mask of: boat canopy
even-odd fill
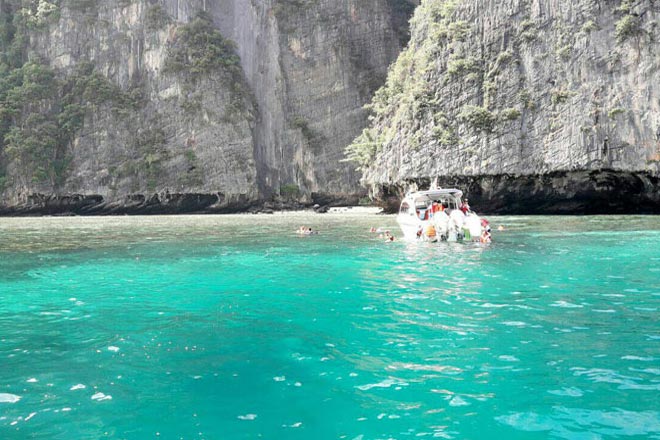
[[[410,194],[412,196],[416,199],[418,198],[425,197],[431,199],[436,199],[446,197],[452,197],[458,199],[462,197],[463,193],[461,190],[455,189],[433,189],[425,191],[420,191]]]
[[[427,208],[432,202],[446,203],[448,208],[457,209],[460,207],[462,191],[455,189],[429,189],[431,190],[413,192],[408,194],[404,199],[401,206],[400,212],[407,212],[409,206],[411,206],[418,210]]]

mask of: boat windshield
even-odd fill
[[[461,205],[460,199],[452,195],[442,195],[434,197],[424,196],[415,199],[415,206],[417,210],[429,207],[434,201],[442,205],[447,209],[459,209]]]

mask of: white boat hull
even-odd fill
[[[419,230],[426,231],[428,226],[433,225],[438,233],[437,239],[441,241],[479,241],[482,231],[480,223],[480,218],[475,214],[470,214],[464,223],[461,228],[451,224],[444,230],[439,227],[432,220],[421,220],[401,215],[397,216],[397,222],[403,234],[405,240],[412,241],[421,240],[417,235]]]
[[[482,221],[474,212],[468,211],[466,215],[460,208],[462,191],[454,190],[430,190],[409,194],[402,202],[401,207],[397,220],[405,239],[411,241],[419,240],[432,241],[479,241],[482,234]],[[450,209],[438,211],[432,214],[428,212],[431,208],[430,202],[443,201]],[[435,231],[435,236],[429,237],[425,233],[431,225]]]
[[[424,229],[429,225],[429,221],[423,221],[418,219],[413,215],[399,214],[397,218],[397,222],[401,229],[406,240],[417,240],[417,233],[420,227]]]

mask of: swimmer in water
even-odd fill
[[[319,233],[317,231],[313,231],[311,227],[301,226],[296,232],[301,235],[315,235]]]
[[[480,238],[480,242],[483,243],[491,243],[491,230],[490,226],[487,226],[485,230],[483,232]]]

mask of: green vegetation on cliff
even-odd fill
[[[21,2],[4,2],[0,11],[0,100],[0,166],[2,176],[7,166],[13,165],[25,182],[46,183],[53,187],[62,183],[68,163],[67,148],[83,125],[86,113],[95,107],[109,105],[113,113],[120,114],[140,106],[142,95],[136,90],[125,92],[94,69],[92,63],[81,63],[69,74],[58,73],[27,50],[28,31],[35,25],[35,17],[47,18],[55,10],[44,6],[47,2],[32,2],[33,9],[20,8]]]
[[[149,7],[146,12],[145,19],[145,24],[147,28],[151,31],[158,30],[162,28],[169,23],[171,19],[167,13],[160,4],[156,4]]]
[[[184,92],[188,93],[191,88],[191,84],[204,78],[220,79],[226,82],[231,92],[231,99],[226,109],[224,117],[228,122],[245,110],[244,100],[252,98],[244,86],[243,72],[240,63],[240,59],[236,52],[236,46],[234,42],[225,38],[216,28],[211,17],[201,10],[192,21],[178,28],[175,39],[169,46],[163,72],[178,75],[187,83]],[[187,113],[193,114],[200,109],[194,96],[190,95],[183,101],[182,106]]]
[[[390,69],[386,85],[377,91],[369,108],[371,112],[371,127],[365,130],[345,151],[346,159],[354,162],[362,169],[370,166],[383,146],[395,141],[405,143],[412,152],[431,142],[442,146],[458,145],[462,142],[458,134],[463,129],[488,133],[493,131],[497,126],[519,118],[522,114],[516,107],[508,107],[499,112],[491,108],[492,95],[497,91],[497,77],[506,66],[514,61],[514,55],[508,51],[500,52],[492,63],[485,63],[465,42],[473,35],[473,25],[459,18],[456,9],[462,3],[458,0],[427,0],[417,8],[410,24],[415,31],[409,44]],[[443,105],[449,83],[462,88],[480,90],[473,102],[466,102],[456,111],[451,111]],[[529,30],[533,25],[524,23],[522,29]]]
[[[407,47],[400,55],[397,61],[391,66],[386,84],[377,91],[368,109],[372,112],[371,121],[372,128],[365,129],[361,135],[344,150],[347,160],[355,162],[359,167],[364,168],[372,164],[375,157],[384,144],[391,142],[400,132],[400,128],[419,126],[419,122],[427,119],[439,122],[437,113],[442,111],[431,83],[432,75],[437,72],[437,65],[441,51],[453,51],[452,55],[446,63],[444,70],[449,77],[462,76],[483,71],[478,62],[467,54],[463,53],[457,43],[465,39],[471,29],[466,22],[452,19],[458,1],[454,0],[445,1],[425,1],[417,8],[410,24],[416,31]],[[436,137],[444,138],[444,143],[455,139],[455,126],[444,117],[434,131]],[[416,148],[420,141],[419,135],[410,132],[408,137],[411,147]],[[379,134],[376,127],[384,128]],[[383,127],[385,119],[388,127]]]
[[[197,79],[212,72],[226,71],[233,75],[240,73],[240,60],[235,50],[235,45],[232,41],[225,39],[215,27],[210,16],[201,11],[194,20],[178,29],[176,37],[169,49],[165,67],[166,72],[181,73],[185,72],[186,76],[192,79]]]
[[[345,159],[356,163],[363,172],[363,182],[374,187],[445,175],[460,176],[538,173],[612,168],[659,171],[656,159],[660,128],[657,107],[658,38],[657,27],[660,11],[653,1],[617,0],[606,7],[588,0],[560,0],[550,7],[539,7],[532,2],[478,2],[474,0],[422,0],[411,21],[411,41],[390,69],[386,84],[376,92],[368,108],[371,113],[368,127],[345,150]]]

